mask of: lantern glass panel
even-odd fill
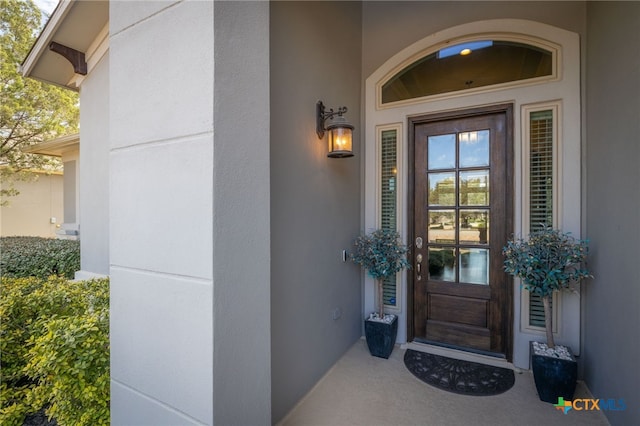
[[[329,153],[341,152],[345,152],[352,153],[352,129],[345,127],[337,127],[329,130],[328,135]]]

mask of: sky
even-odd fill
[[[58,4],[58,0],[34,0],[34,3],[45,13],[49,16],[50,16],[52,12]]]

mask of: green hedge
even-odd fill
[[[53,275],[58,275],[73,279],[75,271],[80,270],[80,250],[79,241],[51,239],[38,237],[1,237],[0,242],[0,274],[4,277],[27,277],[32,276],[44,278]]]
[[[68,281],[61,277],[53,276],[45,279],[35,277],[25,278],[1,278],[0,283],[0,361],[2,365],[0,381],[0,424],[8,426],[22,426],[26,414],[47,406],[47,414],[56,418],[59,425],[109,425],[109,283],[107,279],[87,281]]]

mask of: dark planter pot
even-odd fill
[[[374,356],[388,359],[393,350],[395,344],[398,324],[398,319],[396,315],[390,324],[386,323],[369,320],[370,319],[365,320],[365,334],[368,347],[371,355]]]
[[[532,369],[537,390],[540,400],[554,404],[558,403],[558,398],[562,397],[566,400],[572,400],[576,386],[577,376],[577,363],[569,348],[572,360],[561,359],[545,355],[539,355],[534,353],[533,342],[530,342],[530,348]]]

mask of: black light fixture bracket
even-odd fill
[[[327,119],[331,119],[335,116],[341,116],[347,112],[347,106],[339,107],[337,111],[332,108],[327,111],[322,101],[318,101],[316,105],[316,131],[318,138],[323,139],[325,132],[325,123]]]

